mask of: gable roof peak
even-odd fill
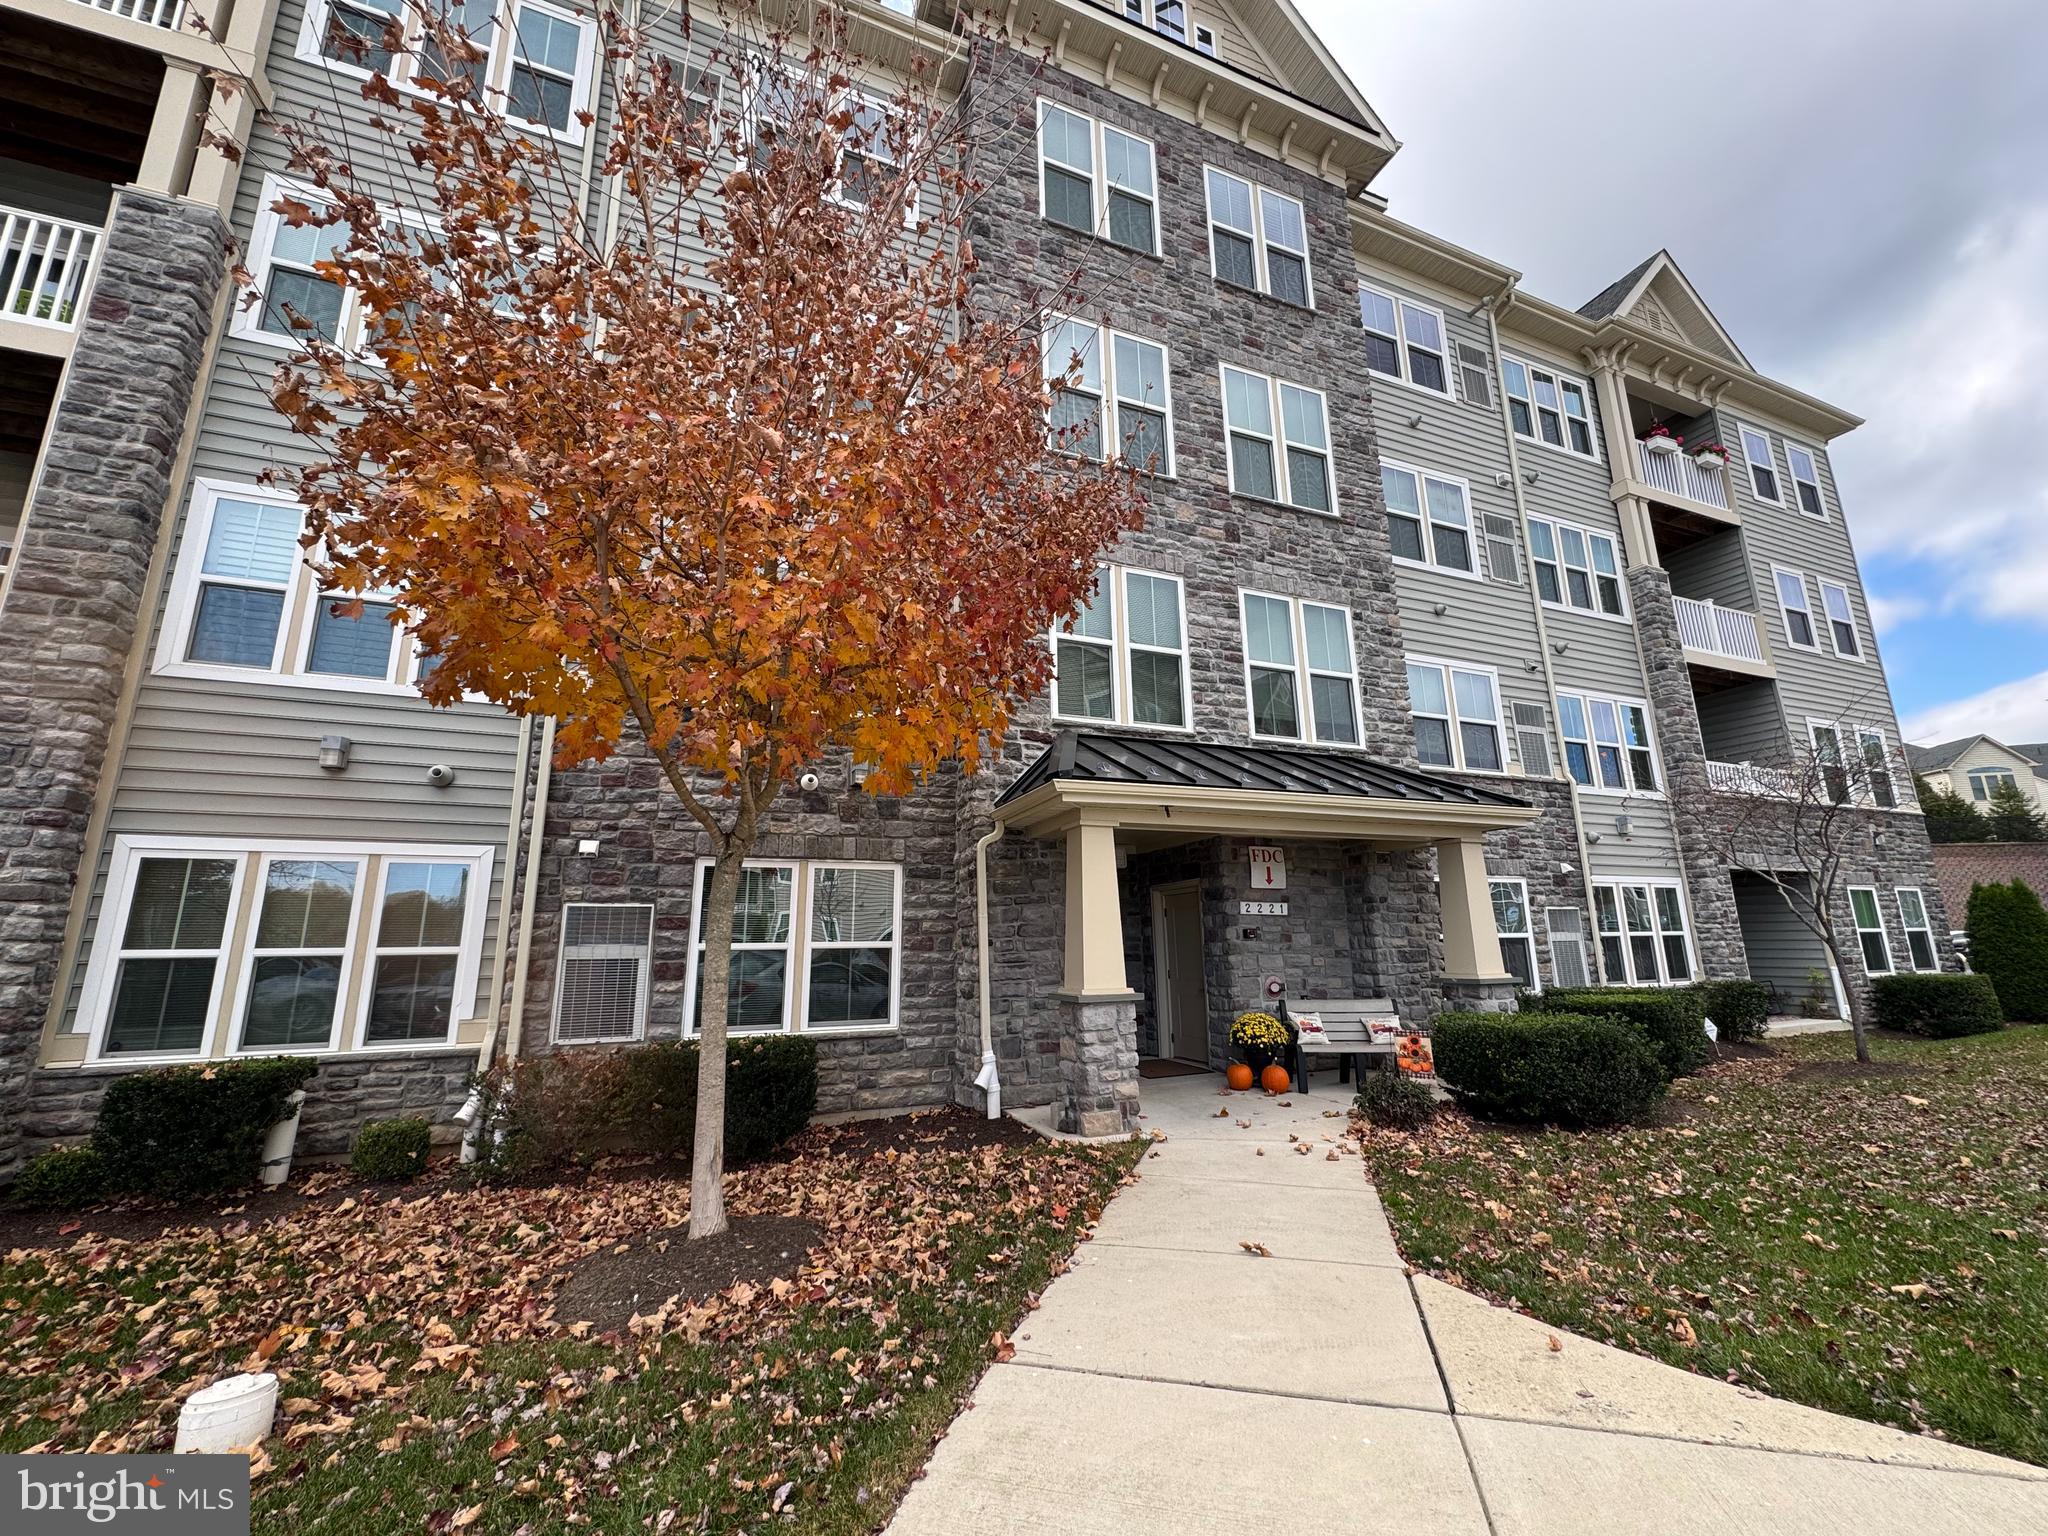
[[[1666,248],[1661,248],[1606,288],[1577,311],[1589,319],[1628,318],[1641,307],[1643,319],[1651,328],[1679,334],[1692,344],[1722,355],[1747,369],[1749,361]]]

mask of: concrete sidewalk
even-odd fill
[[[1147,1082],[1145,1125],[1168,1133],[1016,1335],[1016,1358],[989,1371],[888,1529],[895,1536],[1054,1530],[1092,1536],[1241,1532],[1250,1521],[1296,1534],[1394,1529],[1417,1535],[1538,1536],[1591,1533],[1913,1536],[1964,1530],[1989,1536],[2048,1530],[2048,1471],[1763,1397],[1564,1333],[1404,1270],[1376,1194],[1344,1137],[1348,1099],[1331,1074],[1314,1095],[1219,1095],[1215,1077]]]

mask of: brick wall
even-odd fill
[[[1959,928],[1966,926],[1969,897],[1974,886],[1980,883],[2003,883],[2018,879],[2048,900],[2048,843],[1979,843],[1975,844],[1938,844],[1931,847],[1933,865],[1950,923]]]

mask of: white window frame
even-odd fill
[[[1691,985],[1701,975],[1683,880],[1663,879],[1605,878],[1592,882],[1593,899],[1590,926],[1601,975],[1606,984],[1665,988]],[[1646,980],[1637,972],[1633,940],[1647,938],[1653,943],[1659,975]],[[1631,927],[1627,894],[1631,890],[1643,891],[1650,911],[1650,928],[1641,930]],[[1684,977],[1671,977],[1667,941],[1675,936],[1682,941],[1688,972]],[[1674,893],[1681,929],[1665,928],[1659,892]],[[1604,945],[1606,936],[1618,936],[1624,974],[1618,977],[1611,973]],[[1619,926],[1613,931],[1600,928],[1600,893],[1611,894]]]
[[[1478,548],[1482,535],[1477,525],[1479,515],[1474,508],[1469,480],[1424,469],[1419,466],[1383,457],[1380,462],[1384,504],[1384,476],[1390,471],[1415,478],[1423,554],[1420,560],[1395,553],[1392,557],[1395,564],[1413,569],[1433,570],[1464,579],[1485,580],[1485,574],[1480,570]],[[1439,561],[1435,531],[1438,526],[1458,529],[1464,534],[1469,565],[1463,568]],[[1456,490],[1466,516],[1463,525],[1441,521],[1427,492],[1432,481]],[[1396,513],[1387,505],[1386,514],[1390,525],[1397,516],[1405,521],[1415,521],[1406,512]]]
[[[558,952],[550,1021],[550,1041],[556,1045],[598,1045],[632,1043],[644,1040],[650,1007],[652,961],[658,912],[652,901],[565,901],[561,908],[557,932]],[[562,1017],[567,969],[570,959],[627,958],[584,954],[571,951],[624,948],[610,945],[569,945],[569,913],[576,909],[645,911],[648,915],[648,938],[638,957],[635,1015],[631,1032],[623,1036],[601,1035],[564,1035]]]
[[[800,998],[797,1008],[796,1030],[823,1039],[895,1034],[900,1031],[902,1018],[904,870],[902,865],[877,861],[822,859],[805,862],[802,875],[804,928],[802,932],[801,965],[794,969]],[[812,1028],[809,1011],[811,966],[819,949],[878,949],[888,947],[891,957],[890,1015],[886,1023]],[[893,918],[889,945],[853,940],[818,941],[811,936],[811,915],[814,909],[818,876],[827,870],[879,870],[892,876]],[[695,997],[694,984],[688,996]]]
[[[1566,745],[1563,774],[1584,793],[1638,799],[1661,799],[1665,797],[1663,769],[1650,707],[1645,699],[1561,686],[1554,697],[1559,737]],[[1654,788],[1638,788],[1636,767],[1632,754],[1640,750],[1649,753]],[[1600,738],[1595,706],[1607,705],[1615,714],[1616,741]],[[1593,782],[1580,780],[1571,762],[1570,747],[1575,744],[1585,747]],[[1640,748],[1629,742],[1628,712],[1640,711],[1645,741]],[[1608,784],[1600,749],[1613,748],[1621,784]],[[1585,724],[1585,735],[1575,735],[1567,722],[1566,699],[1574,701]]]
[[[1993,790],[2000,784],[2018,788],[2018,776],[2013,770],[1999,767],[1987,767],[1964,770],[1972,793],[1971,797],[1974,803],[1988,804]]]
[[[1620,540],[1617,534],[1552,517],[1531,515],[1526,519],[1529,527],[1528,556],[1532,589],[1545,607],[1618,623],[1632,621]],[[1572,562],[1566,553],[1567,533],[1583,539],[1587,554],[1584,563]],[[1573,602],[1570,575],[1575,572],[1584,574],[1590,605]],[[1539,567],[1553,567],[1560,596],[1555,600],[1544,594]],[[1602,603],[1601,579],[1612,581],[1619,612],[1611,612]],[[1614,571],[1601,571],[1594,551],[1600,544],[1609,549]],[[1539,553],[1536,528],[1544,528],[1551,542],[1551,555]]]
[[[1499,931],[1496,917],[1497,934],[1504,956],[1510,942],[1517,942],[1524,946],[1528,959],[1529,981],[1524,990],[1534,993],[1543,992],[1543,979],[1535,941],[1534,913],[1529,901],[1528,884],[1525,878],[1489,876],[1489,899],[1497,887],[1514,887],[1523,916],[1523,928],[1518,932]]]
[[[1205,164],[1203,176],[1206,218],[1213,281],[1237,288],[1241,285],[1222,279],[1216,256],[1216,232],[1219,227],[1210,177],[1224,177],[1248,190],[1253,228],[1249,231],[1222,225],[1241,238],[1248,235],[1253,245],[1255,291],[1292,307],[1315,311],[1314,266],[1309,244],[1306,205],[1299,199],[1220,167]],[[1269,247],[1301,259],[1306,303],[1298,306],[1273,292]],[[1268,199],[1292,207],[1302,230],[1302,244],[1298,249],[1273,239],[1268,233],[1266,211]]]
[[[277,1054],[331,1055],[398,1054],[445,1049],[475,1009],[495,850],[487,845],[203,837],[124,833],[115,836],[105,889],[70,1034],[87,1036],[87,1062],[174,1063]],[[233,861],[236,866],[201,1046],[193,1051],[105,1055],[104,1046],[124,932],[141,861],[155,858],[191,858]],[[374,880],[366,870],[358,880],[334,1038],[331,1047],[264,1047],[249,1053],[237,1049],[255,928],[240,928],[244,905],[261,900],[261,872],[271,859],[317,859],[337,862],[378,861]],[[377,944],[374,925],[381,912],[386,876],[393,863],[465,864],[471,870],[454,985],[454,1006],[447,1040],[364,1045],[361,1034],[371,1005]],[[361,995],[352,1011],[347,1008],[347,990],[353,981]],[[186,957],[207,951],[177,951]]]
[[[1819,451],[1786,436],[1782,440],[1786,454],[1789,488],[1788,504],[1803,515],[1822,521],[1827,521],[1826,500],[1821,479]],[[1816,506],[1809,510],[1799,492],[1801,485],[1811,485]],[[1811,475],[1802,475],[1799,468],[1799,456],[1805,456]]]
[[[327,855],[283,854],[267,848],[259,853],[256,873],[249,893],[250,907],[245,940],[239,951],[238,983],[232,1004],[223,1022],[226,1053],[230,1056],[298,1054],[321,1054],[333,1051],[345,1023],[345,1008],[358,963],[358,943],[367,909],[365,890],[368,879],[368,858],[360,853]],[[274,863],[300,861],[313,857],[326,862],[352,864],[355,874],[334,1010],[326,1042],[320,1045],[276,1045],[247,1047],[241,1039],[257,960],[273,955],[299,955],[325,952],[306,946],[260,948],[257,942],[269,872]]]
[[[286,587],[271,662],[264,667],[185,659],[192,628],[197,619],[205,553],[217,505],[225,499],[283,508],[299,508],[296,499],[256,486],[203,477],[194,480],[181,536],[178,559],[152,661],[154,674],[228,682],[417,698],[418,641],[404,625],[395,625],[387,669],[383,679],[306,671],[321,602],[394,603],[389,593],[323,594],[315,581],[307,550],[300,546]],[[227,578],[225,585],[258,585]]]
[[[1415,710],[1411,691],[1411,720],[1422,718],[1445,720],[1448,728],[1448,740],[1453,760],[1451,764],[1421,763],[1424,770],[1450,771],[1495,777],[1508,776],[1507,726],[1498,671],[1496,667],[1410,653],[1404,657],[1404,687],[1409,667],[1436,669],[1441,673],[1448,715]],[[1465,720],[1458,707],[1455,678],[1458,672],[1486,678],[1492,693],[1494,715],[1491,721],[1479,719]],[[1467,760],[1463,735],[1465,725],[1492,726],[1500,768],[1472,767]]]
[[[1098,567],[1096,590],[1099,599],[1107,582],[1110,601],[1110,634],[1107,639],[1072,636],[1064,619],[1048,632],[1054,665],[1048,695],[1049,711],[1053,720],[1082,725],[1123,727],[1185,734],[1193,730],[1190,645],[1185,583],[1179,575],[1145,568],[1104,564]],[[1108,648],[1112,679],[1112,713],[1107,717],[1068,714],[1061,712],[1058,688],[1058,665],[1061,642]],[[1130,659],[1133,652],[1177,655],[1180,660],[1182,724],[1134,720]],[[1178,595],[1182,644],[1177,651],[1154,645],[1141,645],[1129,639],[1129,583],[1133,575],[1172,583]]]
[[[470,865],[472,861],[450,855],[446,850],[432,849],[414,853],[386,856],[380,860],[371,907],[365,914],[367,941],[364,953],[364,975],[352,1036],[357,1052],[386,1054],[438,1049],[454,1042],[466,1007],[473,1007],[485,912],[489,902],[488,867],[470,869],[463,921],[463,933],[457,945],[394,945],[387,949],[380,945],[378,931],[390,874],[395,864]],[[453,947],[457,960],[448,1032],[442,1038],[370,1042],[366,1035],[374,999],[376,964],[380,956],[424,956],[444,953]]]
[[[1941,969],[1940,958],[1925,902],[1923,889],[1916,886],[1894,887],[1893,894],[1907,942],[1907,967],[1914,972],[1937,972]],[[1917,924],[1909,917],[1904,898],[1910,894],[1919,910],[1919,920]],[[1927,962],[1923,965],[1913,941],[1916,937],[1925,939]]]
[[[1780,614],[1781,624],[1786,642],[1792,648],[1819,654],[1821,650],[1819,627],[1815,620],[1811,589],[1805,572],[1773,563],[1771,568],[1774,598]],[[1798,585],[1804,604],[1802,608],[1794,609],[1786,604],[1783,580],[1786,576],[1792,578]],[[1795,637],[1790,619],[1793,612],[1804,614],[1811,639],[1803,642]]]
[[[1895,974],[1896,967],[1884,921],[1879,889],[1874,886],[1847,886],[1845,892],[1852,921],[1859,943],[1859,958],[1866,976],[1874,977]],[[1873,968],[1865,939],[1873,933],[1877,935],[1884,955],[1883,969]],[[1860,894],[1867,895],[1876,920],[1874,926],[1865,926],[1856,908],[1856,897]]]
[[[1821,618],[1825,624],[1830,652],[1835,658],[1860,663],[1866,660],[1866,653],[1857,624],[1853,600],[1847,584],[1816,577],[1821,599]],[[1851,649],[1844,651],[1836,624],[1847,624]],[[1844,616],[1838,619],[1830,607],[1830,594],[1839,597]]]
[[[744,860],[743,868],[784,869],[792,874],[789,942],[781,946],[758,944],[735,945],[733,951],[782,949],[786,956],[782,1022],[777,1029],[732,1032],[734,1040],[811,1032],[815,1038],[847,1038],[900,1033],[901,1021],[904,896],[904,866],[895,863],[852,859],[809,860],[764,858]],[[807,1031],[811,949],[810,928],[814,873],[823,868],[876,869],[894,872],[895,919],[893,924],[891,1020],[885,1024]],[[682,1038],[695,1040],[699,1035],[695,1013],[700,964],[699,918],[714,860],[704,856],[696,861],[686,935],[688,958],[682,1003]],[[848,946],[877,949],[881,945]]]
[[[1122,417],[1127,406],[1140,410],[1152,408],[1141,397],[1124,395],[1116,364],[1116,345],[1120,340],[1159,352],[1165,395],[1156,408],[1163,417],[1163,464],[1157,467],[1133,466],[1157,479],[1174,480],[1177,457],[1172,404],[1172,351],[1166,344],[1141,335],[1063,315],[1051,315],[1041,347],[1043,374],[1048,387],[1067,372],[1067,360],[1055,357],[1055,348],[1063,327],[1071,325],[1094,333],[1094,369],[1101,386],[1097,399],[1102,447],[1097,462],[1121,459],[1121,447],[1127,440]],[[1072,456],[1086,459],[1092,456],[1070,448],[1062,448]],[[1079,388],[1076,393],[1089,394],[1094,392]]]
[[[494,14],[490,48],[484,64],[483,90],[489,103],[522,129],[553,138],[569,145],[582,145],[587,131],[578,114],[591,110],[598,38],[595,18],[549,0],[500,0]],[[561,127],[511,114],[509,85],[514,64],[533,61],[520,50],[517,25],[518,11],[528,7],[575,26],[579,32],[578,52],[566,125]],[[323,51],[330,8],[329,0],[308,0],[295,48],[297,60],[359,81],[371,78],[373,71],[357,60],[329,58]],[[410,51],[394,56],[387,77],[398,91],[410,95],[431,95],[416,83],[418,57]],[[400,17],[407,50],[417,50],[424,35],[424,11],[416,0],[403,0]]]
[[[1602,462],[1599,430],[1592,386],[1584,377],[1525,355],[1503,351],[1500,358],[1501,388],[1509,403],[1508,420],[1512,434],[1519,439],[1594,465]],[[1547,410],[1556,416],[1561,440],[1554,444],[1540,433],[1540,415]],[[1554,408],[1540,404],[1536,394],[1536,378],[1539,374],[1549,381],[1558,399]],[[1589,448],[1583,452],[1572,445],[1571,423],[1576,420],[1584,424]],[[1576,416],[1565,406],[1567,386],[1576,391],[1585,411]],[[1530,425],[1525,432],[1517,421],[1513,407],[1517,402],[1526,408]],[[1512,370],[1520,369],[1527,387],[1519,392],[1514,387]]]
[[[1219,364],[1219,380],[1230,494],[1272,505],[1280,505],[1315,516],[1341,517],[1328,399],[1324,391],[1225,362]],[[1276,498],[1270,499],[1240,488],[1234,437],[1239,435],[1266,441],[1273,452]],[[1233,426],[1229,418],[1229,376],[1234,373],[1266,386],[1271,433]],[[1292,475],[1288,452],[1291,447],[1323,458],[1330,505],[1326,510],[1294,501]],[[1284,391],[1291,389],[1314,399],[1321,414],[1324,445],[1298,444],[1287,438]]]
[[[1782,507],[1784,488],[1768,433],[1759,428],[1737,421],[1737,432],[1746,470],[1751,495],[1761,503]],[[1775,494],[1766,494],[1757,483],[1757,471],[1761,468],[1770,475]],[[1762,454],[1761,461],[1755,455],[1760,447]]]
[[[1294,743],[1311,747],[1356,750],[1363,748],[1362,705],[1353,614],[1348,605],[1256,589],[1239,589],[1239,626],[1247,731],[1253,740]],[[1249,599],[1257,597],[1287,605],[1297,718],[1301,729],[1297,735],[1262,734],[1257,728],[1252,682],[1254,667],[1249,640]],[[1345,636],[1345,653],[1351,669],[1343,673],[1311,666],[1307,646],[1304,607],[1326,609],[1342,616]],[[1352,741],[1326,740],[1318,735],[1311,682],[1315,677],[1340,678],[1350,685]],[[1278,671],[1278,663],[1258,662],[1259,670]]]
[[[1874,808],[1884,810],[1900,810],[1903,798],[1900,793],[1899,758],[1893,751],[1889,735],[1882,727],[1858,724],[1854,729],[1856,749],[1859,754],[1859,773],[1865,794]],[[1878,774],[1883,774],[1891,800],[1889,806],[1880,802],[1875,791]],[[1870,749],[1873,742],[1877,745],[1879,755],[1873,760]]]
[[[1845,727],[1839,720],[1807,717],[1809,749],[1822,770],[1822,788],[1832,804],[1849,804],[1859,798],[1849,776],[1849,758],[1850,742],[1845,739]],[[1830,761],[1823,746],[1823,733],[1833,739],[1835,757],[1832,764],[1841,774],[1844,792],[1839,798],[1834,795],[1833,788],[1827,783],[1826,774]]]
[[[1158,16],[1158,0],[1123,0],[1123,14],[1125,18],[1169,41],[1187,46],[1191,44],[1193,31],[1200,30],[1191,26],[1190,6],[1183,0],[1176,0],[1180,17],[1180,30],[1179,35],[1161,25]]]
[[[1455,400],[1452,376],[1456,366],[1455,347],[1443,309],[1436,306],[1405,297],[1375,282],[1360,283],[1360,326],[1371,334],[1385,337],[1393,342],[1398,372],[1390,373],[1368,366],[1368,371],[1373,378],[1394,381],[1438,400]],[[1413,346],[1426,353],[1434,350],[1410,340],[1407,317],[1411,311],[1434,318],[1442,345],[1440,356],[1444,378],[1443,388],[1437,389],[1415,378],[1409,348]],[[1364,304],[1368,293],[1393,306],[1396,331],[1391,335],[1380,327],[1366,327]]]
[[[1035,119],[1035,157],[1039,221],[1104,242],[1114,248],[1157,258],[1161,253],[1161,226],[1158,149],[1155,140],[1115,124],[1109,124],[1066,103],[1038,97]],[[1048,217],[1045,169],[1049,162],[1071,176],[1082,174],[1074,167],[1058,161],[1047,162],[1044,131],[1048,110],[1060,111],[1088,125],[1091,159],[1089,173],[1092,227],[1084,232]],[[1151,163],[1151,188],[1148,198],[1151,215],[1151,244],[1148,250],[1125,245],[1110,237],[1107,137],[1112,132],[1145,147]],[[1118,188],[1134,196],[1138,195],[1129,188]]]
[[[332,205],[331,200],[317,189],[271,173],[263,178],[247,251],[247,268],[256,302],[236,302],[230,306],[229,336],[262,347],[289,352],[303,351],[303,332],[272,332],[262,322],[270,304],[269,283],[275,242],[285,223],[273,206],[282,198],[294,199],[317,212]],[[360,297],[353,287],[345,284],[332,345],[350,353],[359,350],[361,342],[362,312]],[[345,225],[327,226],[339,232],[347,243],[348,233]]]

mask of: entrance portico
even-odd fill
[[[1157,1036],[1160,971],[1143,960],[1158,940],[1150,892],[1156,885],[1193,883],[1201,893],[1210,1065],[1221,1065],[1221,1032],[1235,1012],[1260,1000],[1259,974],[1279,974],[1297,998],[1320,976],[1341,995],[1394,995],[1410,1013],[1431,1012],[1446,998],[1483,1001],[1510,995],[1489,897],[1482,840],[1487,831],[1528,823],[1538,812],[1504,795],[1345,752],[1196,742],[1071,731],[1057,738],[997,803],[996,816],[1012,831],[1061,843],[1065,853],[1064,951],[1059,992],[1050,1002],[1059,1024],[1059,1127],[1073,1134],[1115,1134],[1136,1122],[1141,1004]],[[1298,849],[1299,884],[1286,903],[1262,903],[1257,922],[1239,922],[1250,878],[1236,850],[1249,839]],[[1157,1040],[1155,1051],[1193,1060],[1189,1048]]]

